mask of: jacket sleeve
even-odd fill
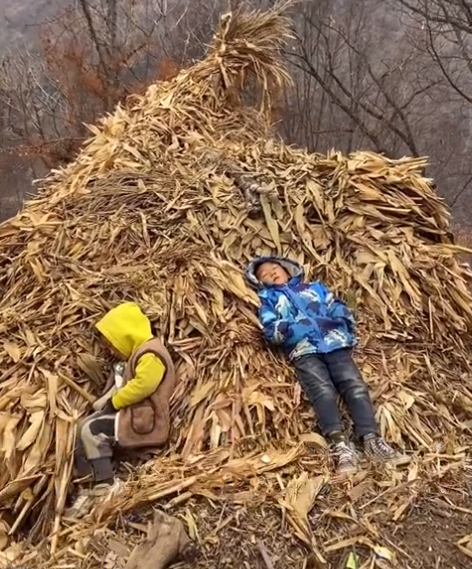
[[[164,364],[160,358],[153,354],[144,354],[139,360],[136,368],[134,377],[130,380],[113,396],[112,401],[113,406],[117,410],[133,405],[142,401],[151,395],[159,386],[165,374],[166,369]]]
[[[283,344],[286,340],[288,329],[288,321],[283,319],[279,318],[273,306],[265,299],[261,299],[261,306],[259,310],[259,319],[263,328],[263,332],[264,336],[267,341],[276,345]]]
[[[341,319],[345,321],[351,333],[355,333],[356,324],[354,316],[352,312],[342,300],[333,295],[333,293],[326,288],[327,293],[326,302],[327,302],[328,314],[332,319]]]

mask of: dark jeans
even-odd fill
[[[346,403],[355,427],[355,431],[358,437],[363,437],[368,434],[378,432],[374,411],[367,386],[363,379],[359,370],[352,357],[352,349],[341,349],[327,354],[312,355],[302,356],[294,361],[295,367],[299,381],[306,395],[316,412],[323,435],[329,437],[332,433],[345,431],[344,430],[337,403],[337,393],[341,394]]]

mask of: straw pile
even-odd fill
[[[444,454],[443,462],[464,461],[461,445],[470,432],[472,390],[465,380],[470,371],[467,341],[472,327],[470,272],[460,263],[461,248],[452,244],[447,208],[422,175],[424,159],[392,160],[370,153],[316,155],[284,146],[271,135],[269,94],[290,81],[281,61],[280,49],[289,36],[290,22],[278,10],[225,16],[207,57],[170,82],[157,84],[91,129],[94,134],[74,163],[50,176],[41,191],[16,218],[0,226],[0,503],[3,532],[21,537],[24,528],[33,542],[44,538],[57,554],[71,551],[71,531],[61,532],[63,511],[70,482],[76,420],[101,391],[108,365],[93,334],[93,325],[106,309],[123,300],[139,302],[177,358],[180,382],[172,404],[174,427],[169,457],[142,466],[120,502],[97,514],[103,520],[175,493],[209,495],[226,484],[239,486],[292,464],[292,474],[299,473],[303,439],[322,445],[321,437],[311,434],[313,417],[301,399],[290,367],[263,345],[255,316],[257,298],[244,282],[242,268],[253,256],[273,252],[297,258],[310,273],[344,295],[357,310],[362,338],[357,358],[372,389],[382,430],[391,441],[409,448]],[[323,448],[313,454],[314,470],[324,476],[330,468]],[[84,532],[93,535],[93,521],[87,521]],[[86,558],[83,547],[76,555]]]

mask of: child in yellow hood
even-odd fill
[[[131,449],[160,446],[167,441],[170,429],[169,408],[170,398],[175,385],[175,372],[171,356],[164,346],[153,334],[150,322],[136,303],[127,302],[119,305],[108,312],[95,326],[113,353],[126,363],[122,366],[122,373],[115,374],[115,384],[94,406],[96,412],[79,422],[76,456],[76,470],[79,477],[92,476],[94,484],[93,488],[83,488],[71,509],[67,513],[68,517],[80,517],[89,512],[96,498],[110,498],[118,493],[122,487],[121,481],[115,478],[112,461],[114,448]]]

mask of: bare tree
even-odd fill
[[[441,87],[433,94],[437,109],[434,118],[436,128],[432,129],[435,145],[434,151],[430,152],[433,160],[443,167],[437,168],[439,183],[449,204],[460,220],[468,223],[472,209],[472,166],[470,162],[470,129],[472,93],[472,2],[467,0],[395,0],[391,3],[399,13],[410,47],[417,57],[429,59],[429,65],[442,80]],[[444,156],[448,158],[448,165],[445,164]],[[441,128],[446,123],[450,128]]]
[[[25,46],[16,46],[2,61],[4,83],[0,94],[3,110],[3,120],[12,135],[54,162],[69,160],[78,146],[87,135],[85,124],[93,123],[132,93],[140,92],[157,79],[167,78],[170,70],[177,71],[183,60],[194,54],[200,54],[211,31],[206,25],[216,13],[217,2],[197,2],[191,5],[182,0],[169,3],[165,0],[76,0],[76,4],[52,20],[43,24],[40,31],[40,48],[33,50]]]
[[[112,110],[118,102],[124,102],[129,94],[143,91],[150,83],[160,79],[169,79],[192,58],[202,56],[222,7],[218,0],[188,2],[184,0],[141,0],[76,0],[59,14],[38,26],[39,45],[15,45],[0,62],[2,77],[0,89],[0,124],[2,156],[16,156],[30,163],[13,168],[11,160],[1,160],[2,180],[15,175],[16,188],[21,188],[20,198],[5,184],[0,189],[0,211],[10,213],[21,201],[21,196],[31,190],[31,171],[36,168],[35,177],[44,174],[43,163],[49,168],[70,160],[88,135],[86,126]]]
[[[465,99],[468,103],[472,103],[472,90],[469,85],[472,74],[472,2],[465,0],[397,0],[396,4],[402,14],[404,25],[415,29],[416,41],[416,49],[425,51],[435,63],[450,87],[456,92],[459,97]],[[419,29],[423,33],[418,33]]]
[[[287,56],[298,71],[297,76],[304,90],[297,93],[297,98],[303,97],[302,105],[298,101],[297,106],[304,109],[303,123],[307,132],[300,133],[310,146],[324,142],[323,146],[334,145],[348,151],[357,148],[368,147],[391,156],[407,153],[416,156],[420,154],[416,135],[425,116],[424,102],[431,90],[435,88],[440,80],[434,76],[417,81],[418,62],[407,46],[398,45],[392,53],[391,45],[382,44],[382,30],[376,17],[375,8],[379,4],[370,0],[361,0],[342,10],[330,0],[323,0],[315,3],[307,3],[298,9],[303,11],[297,19],[297,43]]]

